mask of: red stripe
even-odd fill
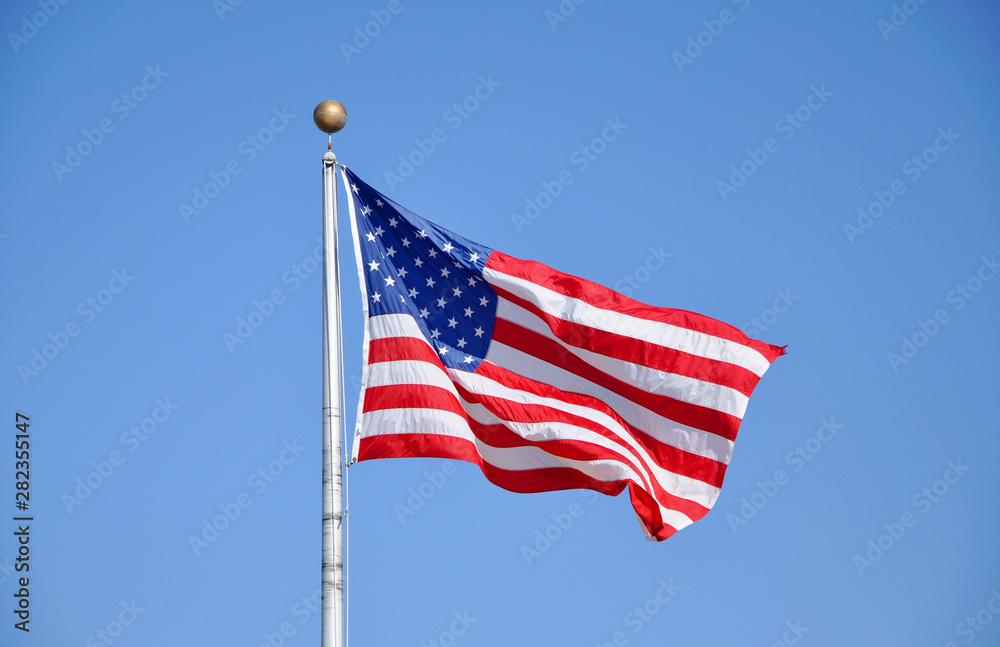
[[[707,483],[716,487],[721,488],[727,467],[725,463],[701,456],[661,442],[639,428],[632,425],[626,421],[608,405],[591,396],[562,391],[550,385],[528,379],[496,366],[489,362],[485,362],[477,369],[476,374],[514,389],[524,391],[537,396],[560,400],[569,404],[590,408],[614,419],[632,435],[652,456],[658,465],[671,472]],[[602,434],[614,439],[613,431]],[[572,414],[563,414],[556,409],[557,413],[568,416]],[[598,424],[600,430],[606,429]]]
[[[359,460],[405,457],[433,457],[460,460],[477,464],[489,481],[507,490],[520,493],[532,493],[573,489],[590,489],[606,495],[616,496],[627,486],[627,481],[604,482],[596,480],[572,468],[543,468],[529,471],[505,470],[488,463],[480,456],[471,442],[451,436],[420,434],[390,434],[361,438],[359,449]],[[659,541],[670,537],[677,530],[663,522],[658,507],[648,494],[632,484],[630,491],[633,506],[649,532]]]
[[[695,404],[682,402],[666,396],[651,394],[632,385],[610,376],[578,357],[569,353],[556,342],[538,333],[503,319],[497,318],[494,325],[493,340],[529,354],[552,365],[560,367],[675,422],[719,435],[730,440],[735,440],[740,422],[738,417]]]
[[[435,409],[447,411],[454,413],[468,420],[468,416],[462,405],[454,393],[440,387],[418,384],[404,384],[400,385],[375,386],[366,388],[363,407],[363,413],[380,410],[417,408],[424,409]]]
[[[439,367],[444,371],[445,369],[436,352],[424,341],[411,337],[393,337],[370,340],[368,359],[369,364],[391,361],[423,361]]]
[[[784,348],[751,339],[737,328],[703,315],[683,310],[650,306],[629,298],[599,284],[561,272],[541,263],[515,258],[494,250],[487,261],[486,268],[525,280],[571,298],[579,299],[599,308],[606,309],[644,319],[668,324],[711,335],[749,347],[761,353],[769,363],[785,352]]]
[[[727,464],[661,442],[643,430],[630,424],[608,405],[592,396],[562,391],[552,386],[526,378],[485,361],[475,373],[509,388],[595,410],[615,420],[642,445],[660,467],[676,474],[701,481],[718,488],[723,485]],[[424,361],[435,366],[441,366],[436,356],[422,341],[407,337],[372,340],[369,358],[377,357],[378,362],[406,360]],[[402,408],[379,387],[370,387],[366,390],[364,411],[388,408]],[[498,402],[508,403],[509,414],[499,407],[491,408],[499,417],[527,422],[533,421],[528,410],[519,411],[525,406],[505,399],[495,398]],[[434,399],[441,406],[420,404],[421,408],[441,408],[466,416],[458,402],[435,392]],[[580,418],[542,405],[532,405],[552,412],[547,414],[547,418],[580,425]],[[617,442],[617,434],[587,419],[582,426],[592,429]],[[472,401],[479,397],[462,389],[463,398]]]
[[[701,518],[709,509],[696,502],[676,496],[666,491],[655,477],[649,473],[649,467],[632,448],[621,447],[633,456],[585,441],[564,439],[554,440],[527,440],[502,424],[485,425],[469,417],[453,394],[438,387],[408,384],[374,387],[366,390],[364,413],[378,410],[418,408],[449,411],[463,417],[472,433],[485,444],[499,448],[535,447],[553,456],[579,461],[607,460],[629,464],[643,482],[636,485],[652,492],[657,500],[666,507],[676,510],[692,518]],[[586,420],[540,405],[525,407],[509,401],[468,392],[456,385],[466,400],[478,403],[504,417],[508,415],[518,422],[522,417],[537,422],[553,419],[580,425],[600,432],[599,426]]]
[[[512,448],[517,447],[535,447],[553,456],[580,461],[608,460],[625,463],[631,467],[644,482],[636,484],[644,489],[654,491],[656,499],[666,507],[679,511],[692,518],[703,516],[708,510],[704,505],[669,493],[650,471],[650,467],[635,449],[623,443],[613,434],[592,421],[541,405],[523,405],[499,398],[467,392],[459,386],[460,395],[467,401],[479,403],[503,419],[518,422],[563,422],[590,429],[618,443],[621,449],[617,451],[587,441],[563,439],[545,440],[532,440],[526,439],[502,424],[484,425],[473,419],[469,420],[472,431],[483,442],[494,447]]]
[[[503,298],[525,309],[542,319],[559,339],[571,346],[591,351],[606,356],[661,371],[717,384],[737,390],[749,397],[761,377],[751,371],[735,364],[702,357],[625,335],[614,333],[564,320],[547,313],[533,303],[494,285],[494,290]]]

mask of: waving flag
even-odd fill
[[[755,385],[783,349],[750,339],[733,326],[690,312],[645,305],[592,282],[563,273],[536,262],[520,260],[461,237],[399,206],[344,168],[365,309],[364,373],[352,460],[420,456],[465,460],[479,465],[487,479],[505,489],[521,493],[584,488],[615,496],[628,486],[632,504],[650,539],[662,540],[705,515],[717,500],[741,420]]]

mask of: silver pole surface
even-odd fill
[[[321,647],[345,647],[344,616],[342,471],[340,356],[341,345],[339,325],[340,320],[339,259],[337,240],[336,158],[331,151],[323,156],[324,218],[323,339],[323,505]]]

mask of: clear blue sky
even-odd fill
[[[0,216],[1,443],[0,645],[42,645],[118,645],[318,645],[320,620],[308,608],[320,582],[321,276],[311,259],[321,232],[321,158],[327,143],[310,118],[319,100],[339,99],[351,117],[334,150],[359,176],[409,209],[477,242],[615,287],[651,304],[693,310],[733,324],[768,343],[788,345],[751,398],[721,496],[709,516],[661,544],[646,544],[627,498],[591,497],[580,491],[518,496],[487,483],[476,466],[425,459],[368,462],[351,469],[350,619],[353,645],[773,645],[988,645],[1000,643],[1000,436],[997,423],[1000,224],[998,217],[1000,8],[969,2],[641,2],[435,3],[399,0],[358,3],[99,3],[15,0],[2,5]],[[30,635],[14,629],[16,574],[14,413],[30,415]],[[342,238],[347,417],[352,426],[360,371],[361,307],[350,245]],[[203,525],[226,511],[240,515],[215,537]]]

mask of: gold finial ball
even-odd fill
[[[345,126],[347,119],[347,113],[345,107],[340,102],[333,100],[326,100],[318,104],[314,111],[313,117],[316,125],[321,131],[330,134],[338,132]]]

